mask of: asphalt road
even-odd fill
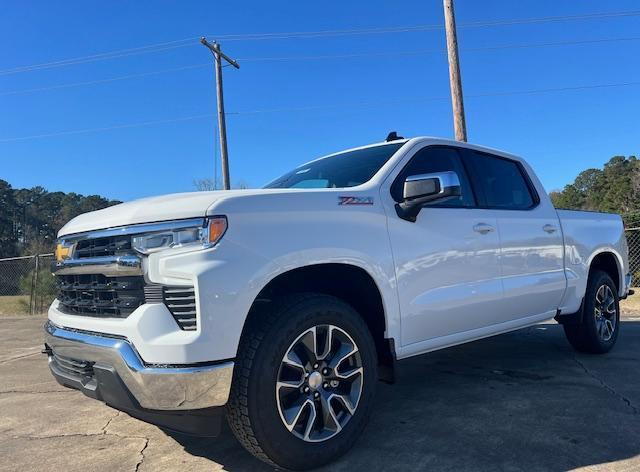
[[[351,452],[325,470],[341,471],[414,470],[445,471],[519,471],[610,470],[623,471],[640,470],[640,314],[625,317],[617,347],[606,356],[576,355],[565,341],[560,325],[546,324],[400,362],[398,382],[394,385],[378,384],[377,407],[362,438]],[[111,471],[198,470],[258,471],[271,469],[254,459],[237,444],[227,427],[218,439],[200,439],[168,435],[156,427],[141,422],[55,383],[49,374],[44,355],[40,354],[42,318],[4,318],[0,318],[0,471]]]

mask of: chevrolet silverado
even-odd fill
[[[50,369],[58,382],[166,429],[215,436],[224,415],[242,445],[262,461],[288,469],[309,469],[325,464],[347,451],[361,433],[371,413],[377,381],[393,381],[395,361],[555,319],[562,324],[570,344],[579,351],[604,354],[614,346],[620,329],[618,301],[630,293],[631,279],[622,220],[614,214],[556,210],[536,175],[522,158],[492,149],[436,138],[395,139],[392,135],[387,141],[326,156],[303,165],[258,190],[197,192],[142,199],[78,216],[59,231],[54,268],[60,292],[50,308],[44,334]]]

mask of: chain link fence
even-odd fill
[[[8,258],[0,259],[0,315],[40,314],[45,313],[56,295],[56,285],[54,277],[51,272],[51,265],[53,261],[53,253],[40,255]]]
[[[630,228],[626,230],[626,236],[629,248],[629,258],[630,272],[633,276],[633,286],[640,286],[640,227],[635,228]]]

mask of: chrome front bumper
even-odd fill
[[[45,325],[45,342],[51,371],[58,380],[71,378],[67,384],[79,388],[85,392],[94,391],[100,387],[100,382],[92,372],[113,371],[142,408],[150,410],[193,410],[221,406],[227,402],[233,373],[234,363],[229,361],[212,364],[189,366],[153,366],[145,365],[132,344],[126,339],[62,328],[48,321]],[[72,369],[77,366],[77,372]]]

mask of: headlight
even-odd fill
[[[132,245],[135,250],[143,254],[147,254],[171,248],[195,247],[199,246],[205,248],[214,246],[223,236],[227,228],[227,219],[223,215],[204,219],[204,224],[199,226],[177,228],[164,230],[137,235],[132,238]]]

